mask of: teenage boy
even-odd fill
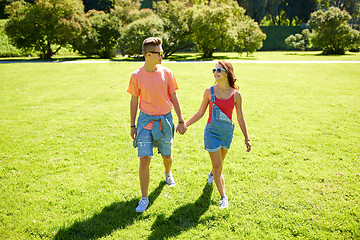
[[[175,186],[175,181],[171,172],[172,160],[172,143],[174,135],[174,126],[171,111],[173,106],[179,122],[176,128],[177,133],[184,134],[186,130],[179,101],[175,92],[178,88],[173,72],[169,69],[160,65],[164,56],[163,53],[161,38],[152,38],[144,39],[142,46],[142,51],[145,58],[145,62],[143,66],[136,70],[131,76],[127,92],[131,94],[130,108],[131,126],[131,136],[134,141],[134,147],[138,147],[138,155],[140,159],[139,174],[142,197],[136,209],[137,212],[144,212],[148,206],[149,202],[148,195],[149,180],[150,174],[149,169],[151,158],[153,154],[153,147],[157,147],[159,152],[162,156],[165,169],[165,175],[166,183],[170,186]],[[138,106],[140,110],[136,126],[135,123]]]

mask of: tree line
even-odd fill
[[[238,4],[246,10],[246,14],[256,21],[258,24],[265,23],[273,25],[297,25],[306,22],[310,19],[310,14],[315,11],[321,9],[327,9],[331,7],[337,7],[341,10],[347,11],[353,19],[359,21],[360,11],[360,0],[279,0],[237,0]],[[119,0],[82,0],[84,5],[84,11],[87,12],[91,10],[103,11],[103,12],[108,13],[119,4]],[[0,0],[0,18],[7,18],[8,16],[5,12],[5,7],[15,1],[13,0]],[[136,4],[140,4],[140,9],[148,8],[152,9],[157,0],[141,0],[136,1]],[[210,0],[192,0],[192,4],[202,4],[210,2]],[[26,2],[34,4],[37,0],[25,0]]]
[[[62,47],[69,46],[80,53],[87,56],[98,55],[105,58],[112,57],[117,49],[122,55],[135,56],[141,55],[141,44],[144,39],[151,36],[156,36],[163,39],[165,52],[165,56],[169,56],[181,49],[188,48],[195,48],[203,53],[203,58],[211,58],[215,50],[245,52],[251,53],[261,48],[265,35],[260,29],[258,24],[245,14],[245,10],[238,5],[236,1],[226,0],[195,4],[192,0],[167,2],[162,0],[154,4],[153,9],[141,9],[140,2],[129,0],[118,0],[113,8],[107,13],[102,11],[90,10],[85,15],[83,2],[79,0],[38,0],[34,5],[23,1],[15,1],[7,7],[7,13],[10,17],[5,26],[5,30],[12,44],[23,50],[34,50],[40,53],[40,58],[49,58],[58,52]]]
[[[182,49],[194,49],[202,52],[204,58],[211,58],[215,50],[252,53],[261,48],[266,35],[260,30],[258,21],[265,21],[270,15],[264,14],[263,18],[251,16],[261,10],[254,9],[251,13],[251,6],[264,4],[263,13],[275,6],[287,5],[287,9],[291,9],[291,4],[305,8],[311,3],[317,3],[318,7],[336,3],[344,8],[351,5],[346,5],[344,0],[307,0],[301,1],[279,0],[263,0],[249,1],[219,0],[215,1],[201,0],[182,0],[146,2],[152,8],[143,8],[146,1],[130,0],[40,0],[31,3],[34,0],[17,0],[6,6],[6,13],[9,17],[5,26],[5,30],[12,44],[22,50],[38,52],[41,58],[50,58],[64,47],[70,47],[81,54],[88,56],[96,55],[105,58],[110,58],[117,52],[122,55],[135,56],[141,56],[141,44],[144,39],[151,36],[162,37],[166,57]],[[295,13],[292,19],[283,9],[282,14],[286,14],[288,23],[307,21],[311,29],[305,29],[302,34],[298,34],[289,37],[286,41],[289,46],[302,50],[310,49],[312,45],[328,54],[344,54],[346,50],[359,48],[359,32],[348,24],[351,18],[351,14],[339,8],[331,7],[326,10],[313,11],[309,17],[305,13],[302,18]],[[90,9],[95,2],[110,5],[102,11]],[[281,17],[278,13],[272,21],[282,23]],[[353,4],[360,0],[351,0]],[[245,5],[246,9],[239,5]]]

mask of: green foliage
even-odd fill
[[[147,17],[148,16],[152,15],[152,11],[148,9],[146,9],[140,10],[140,5],[139,1],[135,0],[118,0],[113,10],[112,11],[113,14],[121,20],[124,25],[127,25],[134,21],[138,20],[138,19]]]
[[[23,56],[24,54],[23,52],[12,45],[10,43],[8,37],[5,32],[5,25],[7,21],[8,20],[0,20],[0,57],[12,57]]]
[[[82,54],[87,56],[98,55],[103,58],[110,58],[115,56],[115,52],[121,35],[121,22],[117,17],[112,14],[105,14],[104,12],[100,12],[93,10],[87,13],[86,16],[88,20],[83,29],[84,33],[80,38],[76,38],[73,43],[74,48]]]
[[[135,56],[140,56],[142,53],[142,43],[146,38],[151,37],[158,37],[163,38],[163,33],[164,29],[163,22],[157,15],[154,14],[145,18],[142,18],[131,23],[124,28],[124,32],[121,41],[120,49],[122,55]]]
[[[166,58],[179,50],[190,47],[194,45],[191,41],[191,23],[192,17],[191,15],[192,11],[188,8],[188,4],[184,1],[172,1],[168,3],[163,1],[154,4],[155,13],[163,20],[164,24],[164,34],[163,45],[165,56]]]
[[[247,52],[247,54],[249,54],[253,53],[257,50],[262,48],[263,44],[263,42],[266,38],[266,34],[263,33],[256,22],[249,17],[245,17],[244,21],[239,22],[237,30],[238,35],[235,50],[240,53]]]
[[[39,0],[33,5],[27,4],[24,2],[15,2],[9,6],[9,13],[12,15],[6,25],[6,32],[11,42],[20,49],[25,50],[34,50],[40,53],[41,58],[50,58],[60,50],[60,48],[65,46],[78,36],[78,34],[81,30],[81,16],[83,12],[83,6],[81,0]]]
[[[302,51],[309,50],[311,47],[310,34],[311,34],[309,29],[304,29],[301,34],[290,35],[289,37],[285,39],[285,43],[291,48],[293,49],[297,49]]]
[[[343,55],[349,49],[354,48],[358,48],[360,45],[360,32],[356,30],[351,28],[347,22],[352,18],[346,11],[342,11],[338,8],[332,7],[325,11],[320,10],[311,14],[311,19],[309,20],[309,24],[312,29],[312,42],[314,45],[322,50],[324,54],[338,54]]]
[[[296,33],[301,33],[302,29],[301,27],[295,26],[261,26],[262,31],[266,34],[267,38],[266,39],[263,43],[263,46],[261,50],[268,51],[280,50],[284,51],[289,50],[289,46],[285,43],[285,39],[291,35],[298,34]]]
[[[249,53],[253,52],[257,49],[261,48],[265,36],[261,31],[258,25],[248,17],[244,15],[245,12],[243,8],[239,7],[235,1],[221,1],[216,3],[212,2],[208,5],[195,5],[192,9],[193,13],[191,29],[193,36],[193,41],[201,52],[202,50],[204,58],[211,58],[214,52],[219,49],[223,51],[232,51],[235,49],[240,52],[246,51]]]
[[[249,16],[253,19],[260,24],[265,19],[271,19],[273,25],[288,25],[290,26],[297,25],[308,20],[312,11],[316,10],[318,2],[317,0],[258,0],[238,0],[239,4],[245,8]]]
[[[218,49],[226,50],[230,50],[234,45],[236,41],[236,34],[233,30],[233,25],[231,21],[232,17],[231,10],[230,6],[221,5],[219,6],[199,5],[193,7],[194,15],[193,24],[192,26],[193,40],[199,49],[199,50],[203,52],[203,58],[211,58],[213,53]]]

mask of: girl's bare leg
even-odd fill
[[[222,173],[223,162],[228,151],[222,148],[221,149],[215,152],[209,152],[210,157],[212,162],[212,169],[211,171],[214,177],[214,181],[220,194],[222,197],[226,195],[225,192],[225,181],[224,177]]]

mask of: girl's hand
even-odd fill
[[[252,147],[252,146],[249,139],[247,139],[246,138],[245,143],[247,150],[247,152],[250,152]]]

